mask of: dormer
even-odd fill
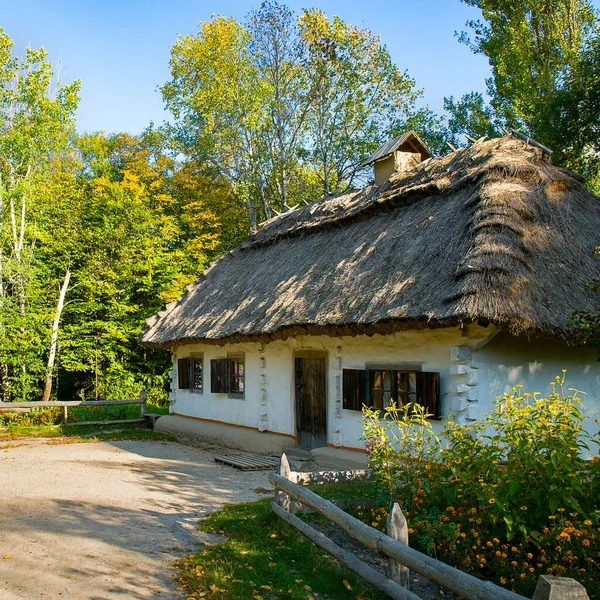
[[[421,162],[432,157],[432,154],[425,144],[415,132],[411,130],[381,145],[369,158],[363,165],[374,164],[375,185],[381,185],[386,181],[395,173],[408,171]]]

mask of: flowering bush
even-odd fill
[[[547,399],[521,392],[520,386],[496,401],[492,413],[471,426],[459,425],[450,419],[438,439],[423,421],[426,416],[406,406],[401,413],[393,406],[383,416],[365,408],[364,434],[376,480],[394,500],[404,500],[409,522],[412,546],[465,570],[476,571],[526,595],[533,591],[539,575],[546,574],[574,577],[586,586],[591,597],[600,597],[600,513],[598,501],[600,486],[600,460],[583,460],[582,452],[597,447],[598,441],[587,434],[582,425],[583,415],[578,395],[564,396],[564,377],[556,380]]]

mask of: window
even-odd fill
[[[415,371],[403,371],[383,368],[362,370],[356,369],[343,369],[343,409],[360,411],[364,405],[378,409],[385,409],[393,400],[400,406],[409,403],[422,405],[433,418],[439,418],[440,414],[439,400],[440,396],[439,383],[439,373]]]
[[[211,360],[211,393],[227,393],[232,397],[244,397],[245,370],[243,357],[230,357],[232,358],[216,359]]]
[[[187,389],[194,392],[203,393],[203,356],[197,356],[195,357],[191,357],[178,359],[178,385],[179,389]]]
[[[230,391],[231,394],[244,395],[244,358],[233,358],[229,360],[229,369]]]

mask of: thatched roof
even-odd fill
[[[299,333],[355,334],[444,326],[481,319],[516,333],[561,335],[568,331],[570,315],[578,309],[600,310],[600,300],[583,285],[600,276],[600,260],[592,251],[600,242],[600,199],[586,190],[581,176],[552,165],[540,151],[515,138],[502,138],[478,143],[441,158],[428,160],[408,172],[395,175],[383,185],[317,201],[268,221],[259,231],[209,268],[178,301],[148,321],[140,339],[145,344],[159,348],[199,340],[217,342],[285,337]]]

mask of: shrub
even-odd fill
[[[497,400],[491,413],[473,425],[459,425],[449,419],[438,439],[424,421],[425,415],[417,410],[390,408],[383,415],[364,409],[364,437],[376,480],[394,498],[401,497],[407,506],[412,543],[421,550],[467,570],[477,570],[522,593],[531,593],[541,573],[574,577],[586,585],[590,594],[600,594],[600,511],[597,506],[600,487],[600,460],[584,460],[583,452],[597,447],[598,441],[584,432],[581,403],[577,395],[564,395],[564,376],[555,380],[548,398],[521,392],[520,386]]]

